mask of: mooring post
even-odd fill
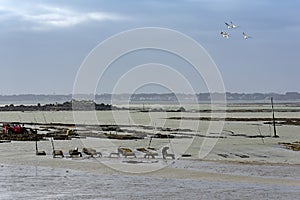
[[[276,126],[275,119],[274,110],[273,101],[273,97],[271,97],[272,112],[273,117],[273,121],[274,135],[273,137],[279,137],[276,132]]]

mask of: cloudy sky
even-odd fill
[[[74,0],[70,1],[54,0],[0,0],[0,67],[1,71],[0,88],[0,94],[70,94],[79,68],[85,58],[94,47],[111,36],[130,29],[145,27],[160,27],[172,29],[183,33],[195,40],[204,47],[216,64],[223,78],[226,91],[233,92],[275,92],[284,93],[288,91],[300,91],[300,36],[300,0],[277,1],[269,0],[169,0],[133,0],[129,1],[115,0],[106,1],[100,0]],[[235,30],[228,30],[224,23],[232,21],[240,26]],[[221,30],[228,31],[230,35],[229,39],[223,38],[220,34]],[[107,82],[106,86],[101,86],[101,92],[110,92],[109,86],[111,83]],[[192,81],[197,92],[205,91],[204,86],[199,86]],[[242,35],[243,31],[252,36],[251,40],[243,40]],[[117,68],[110,74],[112,78],[117,72]],[[154,52],[143,52],[150,54]],[[182,68],[186,67],[183,63]],[[206,85],[202,83],[198,85]]]

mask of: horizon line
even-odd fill
[[[189,95],[208,94],[224,94],[223,92],[208,92],[190,93],[179,92],[177,93],[171,92],[167,93],[153,92],[146,93],[148,92],[143,92],[139,93],[119,93],[115,94],[109,93],[91,94],[80,93],[76,94],[69,93],[67,94],[49,94],[43,93],[45,94],[40,93],[38,94],[28,93],[10,94],[0,94],[0,96],[23,96],[27,95],[34,96],[66,96],[87,95],[130,95],[139,95],[143,94],[148,95],[152,94],[153,95],[161,95],[172,94]],[[226,91],[225,94],[275,94],[281,95],[292,94],[300,94],[300,92],[298,91],[288,91],[283,93],[279,92],[232,92]]]

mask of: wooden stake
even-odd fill
[[[36,152],[36,155],[38,155],[38,151],[37,138],[37,132],[35,136]]]

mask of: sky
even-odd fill
[[[146,27],[158,27],[170,29],[183,33],[197,42],[204,48],[217,66],[223,80],[226,91],[243,93],[266,92],[272,92],[283,93],[291,91],[300,92],[300,36],[300,0],[277,1],[271,0],[181,0],[132,0],[128,1],[116,0],[105,1],[101,0],[74,0],[70,1],[62,0],[0,0],[0,67],[1,71],[0,88],[0,95],[21,94],[71,94],[77,74],[83,61],[97,45],[116,34],[132,29]],[[117,80],[132,67],[137,64],[144,64],[154,62],[166,64],[181,70],[196,92],[207,92],[207,87],[201,77],[194,77],[192,67],[171,55],[151,50],[139,52],[126,58],[120,59],[119,64],[109,70],[105,78],[97,88],[97,93],[110,93]],[[228,30],[224,23],[232,21],[240,27],[234,30]],[[154,84],[152,88],[148,85],[144,91],[154,92],[162,89]],[[224,31],[229,32],[229,39],[223,38],[219,32]],[[243,31],[252,37],[245,41],[242,37]],[[178,92],[188,92],[178,85]],[[171,91],[164,87],[163,91]]]

